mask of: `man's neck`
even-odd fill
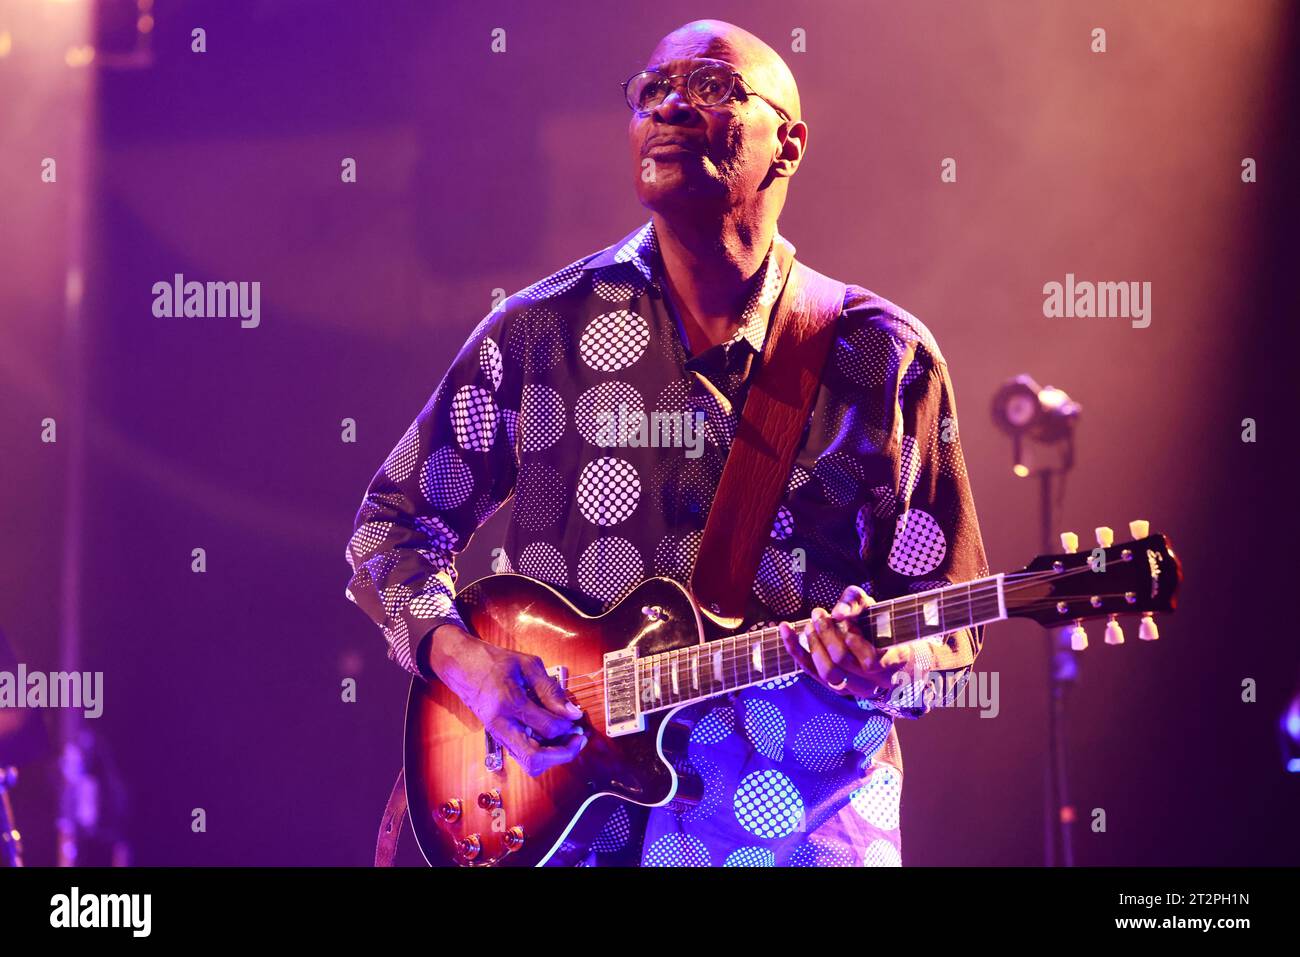
[[[775,222],[748,222],[726,218],[708,223],[673,221],[656,212],[653,218],[665,275],[666,291],[682,322],[693,354],[729,339],[740,325],[740,315],[755,277],[769,250],[776,231]]]

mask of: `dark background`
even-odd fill
[[[112,63],[114,4],[100,5],[102,49],[90,67],[67,66],[66,49],[93,37],[89,3],[0,2],[0,521],[0,624],[30,669],[59,669],[59,634],[81,634],[81,668],[105,672],[105,716],[90,724],[117,764],[128,802],[123,828],[138,864],[365,864],[397,765],[407,680],[384,656],[380,632],[344,599],[344,548],[364,488],[501,287],[508,293],[626,234],[649,215],[635,203],[619,85],[670,29],[702,15],[734,20],[784,53],[800,84],[811,143],[780,224],[809,265],[897,301],[933,329],[953,369],[968,465],[990,562],[997,571],[1025,565],[1039,547],[1035,488],[1010,474],[1011,450],[987,414],[992,391],[1019,371],[1068,390],[1085,408],[1060,524],[1091,546],[1093,526],[1144,518],[1172,537],[1187,572],[1181,603],[1157,642],[1105,647],[1097,625],[1070,704],[1071,768],[1079,864],[1296,864],[1300,776],[1283,773],[1276,720],[1297,688],[1299,652],[1288,600],[1293,593],[1295,393],[1290,357],[1295,298],[1297,6],[1280,2],[917,3],[509,4],[156,1],[146,66]],[[1000,672],[1000,716],[948,710],[905,725],[904,859],[907,864],[1035,864],[1042,860],[1042,780],[1046,749],[1045,639],[1035,625],[993,625],[977,669]],[[262,324],[153,318],[151,285],[180,271],[188,279],[262,282]],[[1151,281],[1153,321],[1043,318],[1043,285],[1070,272],[1087,281]],[[27,768],[17,801],[32,863],[53,861],[54,760]],[[486,573],[505,509],[460,558],[462,583]],[[65,310],[66,269],[85,263],[80,310]],[[358,183],[340,183],[342,157],[357,158]],[[1090,53],[1090,30],[1107,28],[1108,53]],[[45,416],[58,420],[58,444],[38,441]],[[58,158],[58,183],[39,180],[44,156]],[[194,26],[206,28],[208,53],[189,52]],[[1258,160],[1259,183],[1240,182],[1245,156]],[[208,573],[190,572],[192,548],[207,549]],[[942,158],[957,158],[958,182],[940,182]],[[807,53],[788,53],[792,29],[806,30]],[[357,678],[358,702],[340,701],[342,678]],[[490,52],[492,28],[506,28],[507,53]],[[357,420],[357,443],[340,441],[342,418]],[[1258,443],[1241,441],[1244,417],[1258,421]],[[1087,828],[1094,807],[1106,810],[1106,833]],[[207,810],[207,833],[189,829],[195,807]],[[1243,680],[1257,681],[1258,702],[1242,703]]]

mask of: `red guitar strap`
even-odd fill
[[[712,503],[691,578],[691,589],[703,612],[725,627],[739,627],[776,510],[794,463],[800,439],[812,409],[843,306],[846,286],[794,260],[772,315],[760,365],[744,403],[742,414]]]

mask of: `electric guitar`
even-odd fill
[[[603,615],[587,615],[554,587],[515,573],[482,578],[460,590],[455,601],[466,625],[480,639],[543,659],[570,699],[582,706],[588,742],[575,759],[532,778],[513,762],[465,704],[441,682],[413,679],[406,714],[404,761],[410,820],[425,860],[435,866],[569,866],[582,859],[618,800],[649,806],[700,801],[703,785],[674,766],[691,732],[686,707],[710,698],[801,671],[774,628],[724,634],[678,582],[662,577],[647,579]],[[858,628],[878,649],[939,636],[1013,617],[1028,618],[1053,628],[1073,623],[1072,644],[1078,651],[1086,646],[1085,620],[1107,617],[1106,643],[1123,642],[1117,615],[1140,614],[1140,639],[1158,638],[1153,613],[1173,611],[1182,570],[1166,537],[1148,534],[1147,522],[1132,522],[1133,540],[1116,545],[1108,528],[1098,529],[1098,549],[1078,553],[1076,537],[1062,535],[1066,553],[1041,555],[1022,570],[874,603],[858,617]]]

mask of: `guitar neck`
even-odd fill
[[[637,685],[647,697],[639,711],[647,713],[700,701],[732,691],[799,673],[802,668],[786,649],[776,626],[735,634],[697,645],[635,659]],[[875,603],[859,617],[859,630],[879,649],[944,635],[1007,618],[1004,574]],[[797,632],[809,623],[810,618],[790,623]]]

